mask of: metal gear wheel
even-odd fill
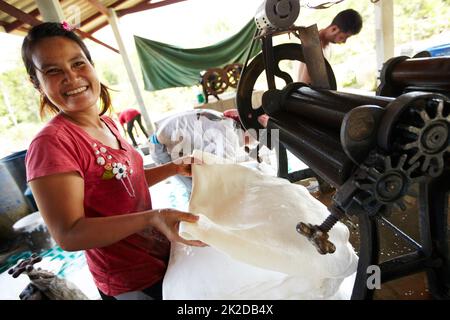
[[[409,150],[415,152],[407,162],[411,165],[421,160],[421,171],[433,177],[437,177],[443,172],[445,164],[445,155],[450,152],[450,138],[449,131],[450,115],[444,116],[444,100],[433,100],[429,107],[421,109],[415,108],[413,110],[420,118],[423,123],[422,126],[415,125],[400,126],[400,128],[418,137],[413,141],[405,144],[400,147],[404,150]]]
[[[396,165],[393,165],[392,157],[376,154],[377,162],[377,166],[369,166],[364,163],[361,167],[365,173],[354,182],[357,187],[365,192],[361,194],[355,199],[364,209],[373,214],[380,213],[387,216],[391,213],[392,209],[396,207],[404,211],[407,208],[402,198],[406,195],[415,195],[410,192],[411,185],[419,181],[421,178],[414,177],[414,173],[421,164],[415,163],[408,168],[404,168],[408,155],[404,154],[399,157]]]

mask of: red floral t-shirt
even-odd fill
[[[113,121],[108,117],[102,116],[102,120],[116,137],[121,146],[117,150],[104,145],[75,124],[60,114],[52,119],[38,134],[33,140],[27,152],[26,158],[27,180],[30,181],[37,178],[58,173],[76,171],[84,180],[84,213],[86,217],[102,217],[127,214],[151,209],[151,200],[144,173],[143,160],[139,153],[121,137]],[[98,288],[107,295],[116,295],[130,291],[141,290],[154,284],[163,278],[167,265],[171,243],[158,231],[153,230],[153,238],[149,239],[135,234],[106,247],[86,250],[87,263]]]

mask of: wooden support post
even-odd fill
[[[138,104],[146,126],[149,135],[153,134],[154,130],[154,126],[149,117],[141,92],[139,88],[137,79],[133,70],[130,59],[127,52],[119,30],[119,25],[117,15],[113,9],[109,9],[109,21],[118,44],[121,55],[129,78]]]
[[[393,6],[393,0],[382,0],[384,1],[379,1],[374,4],[375,11],[376,45],[377,66],[378,70],[381,70],[383,63],[394,56],[394,29]]]

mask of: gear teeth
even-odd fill
[[[418,162],[414,163],[406,172],[408,177],[410,177],[413,171],[414,172],[420,165],[420,163]]]
[[[428,114],[425,110],[423,110],[423,109],[419,111],[419,114],[423,121],[426,123],[430,121],[431,121],[431,120]]]
[[[407,156],[408,155],[404,154],[400,157],[397,167],[401,169],[402,168],[403,168],[407,158]]]
[[[443,157],[437,156],[436,155],[435,159],[437,163],[438,167],[438,168],[443,169],[444,167],[444,161]]]
[[[444,118],[443,116],[444,102],[443,100],[439,100],[437,108],[437,117],[440,118]]]
[[[421,131],[421,129],[411,125],[410,126],[400,125],[399,124],[399,128],[414,134],[417,135],[419,135]]]
[[[420,152],[416,152],[412,158],[408,161],[408,165],[409,163],[410,165],[417,162],[418,159],[422,156]]]
[[[409,150],[414,148],[418,148],[419,146],[418,141],[414,141],[414,142],[409,143],[402,146],[402,149],[405,150]]]
[[[427,159],[433,160],[435,160],[435,165],[430,164],[429,166],[428,173],[431,177],[438,177],[442,172],[444,167],[444,163],[443,158],[439,157],[440,156],[436,156],[431,158],[432,157],[427,158]]]
[[[378,179],[378,178],[382,176],[382,174],[375,168],[371,167],[370,169],[369,167],[369,174],[373,175],[374,177]]]
[[[421,169],[423,172],[427,172],[428,167],[430,166],[431,158],[428,156],[426,156],[421,168]]]

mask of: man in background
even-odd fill
[[[356,11],[352,9],[348,9],[338,13],[334,18],[329,26],[323,29],[319,30],[319,37],[325,58],[328,60],[330,55],[329,48],[330,50],[329,43],[340,44],[344,44],[348,38],[359,33],[363,24],[361,15]],[[306,65],[300,62],[298,70],[298,82],[302,82],[307,84],[311,84],[311,80]]]
[[[125,135],[128,133],[134,147],[137,147],[138,145],[133,134],[133,129],[135,128],[135,124],[137,123],[141,129],[147,139],[149,137],[148,136],[147,132],[142,123],[141,114],[138,110],[131,108],[124,110],[118,114],[119,121],[124,131]],[[124,125],[126,124],[127,126],[126,131]]]

